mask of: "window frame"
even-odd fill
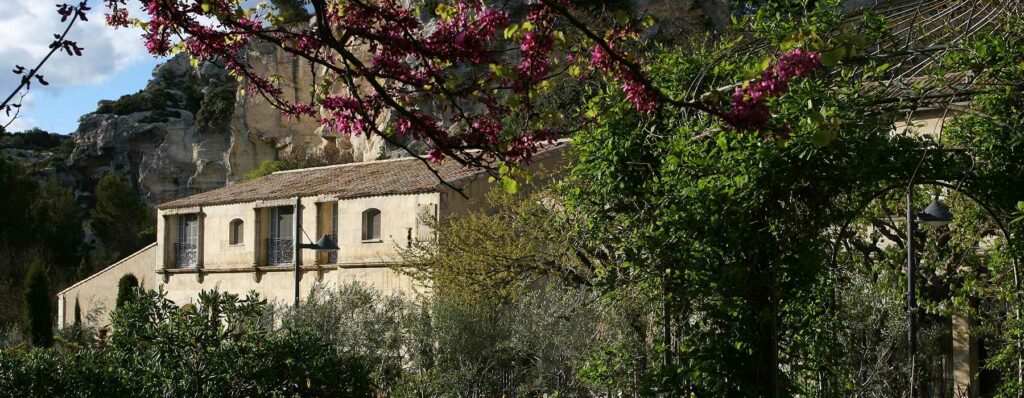
[[[239,218],[235,218],[229,222],[229,246],[243,246],[245,243],[244,235],[245,229],[245,221]]]
[[[361,241],[364,243],[377,243],[382,242],[382,212],[376,208],[370,208],[362,211],[362,218]]]
[[[177,238],[174,249],[173,262],[174,268],[185,269],[199,267],[200,259],[202,233],[201,218],[198,213],[185,213],[177,216]],[[181,245],[190,245],[194,246],[193,262],[186,264],[182,262],[182,251],[187,249],[182,249]]]

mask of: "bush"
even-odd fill
[[[597,386],[606,391],[632,389],[627,385],[643,368],[643,364],[631,363],[627,367],[604,372],[597,378],[592,370],[587,381],[579,371],[586,365],[594,369],[604,346],[614,346],[630,352],[644,349],[646,341],[631,331],[630,319],[621,307],[603,300],[591,290],[556,287],[538,287],[520,292],[515,300],[502,303],[469,299],[465,296],[435,296],[425,301],[396,295],[385,295],[359,282],[333,288],[317,286],[297,310],[288,306],[283,312],[283,323],[314,332],[320,341],[332,342],[334,349],[359,355],[371,365],[371,376],[379,396],[538,396],[547,395],[585,396]]]
[[[254,294],[242,299],[235,295],[216,292],[201,292],[197,305],[180,308],[164,298],[161,292],[148,291],[113,312],[108,351],[112,357],[120,359],[117,371],[125,384],[138,396],[208,396],[231,397],[272,396],[328,396],[359,397],[371,395],[365,362],[360,356],[341,353],[328,341],[322,340],[308,329],[286,326],[276,330],[271,327],[271,306]]]
[[[37,347],[50,347],[53,342],[53,323],[49,290],[49,281],[44,268],[37,259],[32,264],[26,277],[23,293],[24,297],[24,326],[31,345]]]
[[[139,284],[138,279],[133,274],[129,273],[121,277],[118,282],[118,292],[116,300],[116,308],[120,308],[127,302],[135,297]],[[76,300],[76,310],[78,304]]]
[[[111,332],[104,349],[41,349],[0,351],[0,396],[83,397],[144,397],[163,396],[258,397],[368,397],[372,395],[366,362],[362,356],[341,351],[308,328],[289,325],[276,329],[271,327],[271,307],[254,295],[241,299],[236,295],[214,292],[201,292],[197,305],[179,307],[165,298],[161,292],[147,291],[115,310],[112,315]]]
[[[116,373],[110,370],[117,366],[112,357],[101,351],[89,350],[62,351],[55,349],[36,349],[27,351],[0,351],[0,397],[127,397],[132,396]]]

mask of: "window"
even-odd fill
[[[338,207],[337,203],[331,204],[331,220],[330,235],[336,244],[339,242],[338,237]],[[333,250],[328,252],[327,257],[327,264],[334,264],[338,262],[338,250]]]
[[[198,214],[185,214],[179,216],[178,231],[178,240],[175,246],[175,265],[182,268],[193,267],[198,264],[199,223]]]
[[[287,264],[293,261],[294,244],[293,240],[294,210],[293,206],[282,206],[273,208],[271,212],[270,225],[270,235],[268,238],[268,248],[269,252],[268,261],[271,264]]]
[[[381,239],[381,214],[380,210],[371,208],[364,211],[363,214],[362,239],[364,241],[373,241]]]
[[[238,245],[244,243],[244,222],[240,219],[235,219],[230,222],[229,227],[229,243],[232,245]]]

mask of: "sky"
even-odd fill
[[[151,76],[152,68],[162,61],[148,54],[137,29],[117,30],[105,25],[103,1],[93,0],[89,3],[93,9],[87,13],[88,21],[77,22],[67,37],[84,49],[82,57],[71,57],[62,52],[55,53],[40,72],[51,85],[47,86],[33,84],[24,101],[20,117],[9,127],[9,131],[21,131],[35,126],[54,133],[68,134],[78,128],[78,116],[94,111],[99,100],[116,98],[142,89]],[[56,11],[56,5],[64,2],[53,0],[0,0],[0,55],[0,92],[4,98],[19,84],[19,78],[11,72],[15,65],[34,67],[47,53],[54,34],[63,31],[64,25]],[[129,10],[139,10],[137,1],[133,0],[129,2]],[[6,124],[8,119],[0,113],[0,123]]]

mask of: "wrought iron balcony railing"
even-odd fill
[[[267,238],[268,258],[268,264],[272,265],[285,264],[289,264],[293,262],[294,254],[294,242],[292,238]]]
[[[198,263],[198,245],[194,243],[175,243],[175,263],[177,267],[184,268],[195,267]]]

